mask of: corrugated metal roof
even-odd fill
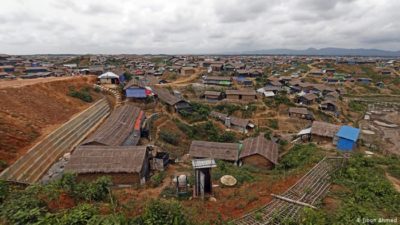
[[[213,168],[217,166],[215,160],[213,159],[193,159],[192,161],[192,165],[194,169],[211,168]]]
[[[130,88],[126,89],[126,97],[137,98],[145,98],[147,97],[146,90],[143,88]]]
[[[360,129],[349,126],[342,126],[337,133],[336,136],[350,140],[355,141],[353,142],[357,141],[358,137],[359,137]]]

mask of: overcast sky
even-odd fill
[[[173,54],[211,53],[282,48],[304,49],[311,47],[376,48],[388,50],[400,50],[400,0],[394,0],[215,0],[1,0],[0,9],[0,53],[17,54],[48,53],[165,53]]]

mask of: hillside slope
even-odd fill
[[[94,82],[93,78],[87,78],[78,77],[64,81],[57,81],[32,85],[16,88],[6,88],[0,89],[0,160],[6,161],[9,164],[15,161],[18,157],[22,155],[36,142],[63,123],[67,121],[75,114],[88,107],[90,104],[86,103],[79,99],[70,97],[67,95],[70,85],[78,89],[87,86]],[[100,94],[90,91],[95,100],[100,99]]]

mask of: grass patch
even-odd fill
[[[231,163],[222,161],[223,160],[217,160],[216,163],[217,163],[217,167],[213,169],[212,173],[212,177],[214,180],[218,180],[224,175],[231,175],[236,178],[239,184],[242,184],[246,182],[251,182],[255,180],[256,179],[254,175],[252,173],[250,167],[240,167],[236,166]]]
[[[174,133],[169,133],[171,132],[163,130],[161,131],[160,132],[160,138],[164,141],[168,143],[173,145],[177,145],[179,143],[179,139],[178,135]]]
[[[367,109],[367,105],[363,103],[358,102],[353,100],[351,100],[348,105],[350,110],[352,111],[359,112],[365,112]]]
[[[166,175],[165,171],[161,171],[151,177],[150,180],[151,187],[156,187],[160,186],[164,179],[165,179]]]
[[[347,161],[347,166],[341,169],[334,177],[334,183],[343,187],[330,195],[336,198],[340,202],[339,206],[333,213],[331,209],[317,210],[310,210],[304,213],[302,220],[302,224],[321,224],[319,223],[311,223],[314,221],[322,221],[322,224],[359,224],[356,219],[361,218],[375,219],[384,218],[394,218],[399,217],[400,207],[400,194],[394,189],[392,185],[385,177],[384,170],[381,163],[386,164],[385,159],[392,160],[389,158],[380,158],[382,159],[367,158],[362,155],[355,155]],[[383,225],[388,223],[379,223]]]
[[[191,107],[192,111],[190,112],[182,111],[180,112],[181,116],[191,123],[200,121],[204,121],[207,120],[210,113],[210,107],[207,105],[199,103],[193,102],[192,104],[191,102]]]
[[[279,163],[279,165],[275,168],[279,170],[285,169],[283,170],[288,170],[298,168],[308,164],[315,163],[321,160],[323,156],[322,152],[315,144],[311,143],[310,144],[304,145],[296,145],[291,148],[287,154],[283,156]]]
[[[178,128],[184,133],[191,139],[196,140],[203,140],[217,142],[235,142],[238,140],[235,133],[221,130],[217,127],[210,121],[209,121],[191,126],[181,122],[178,120],[174,120]]]

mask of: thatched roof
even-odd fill
[[[229,95],[250,95],[248,96],[254,95],[254,96],[256,95],[256,91],[254,90],[226,90],[226,94]]]
[[[329,137],[333,138],[338,131],[340,127],[340,126],[329,123],[318,121],[314,121],[311,128],[311,134],[314,135],[325,137]]]
[[[306,108],[294,107],[290,107],[289,109],[289,113],[300,114],[305,115],[309,114],[308,109]]]
[[[311,101],[312,101],[318,98],[318,96],[312,93],[308,93],[303,96],[303,97],[308,100]]]
[[[231,77],[217,76],[208,76],[204,78],[204,80],[208,80],[223,81],[231,81]]]
[[[275,142],[268,140],[265,138],[263,133],[262,132],[259,136],[245,139],[243,142],[243,145],[242,150],[240,155],[240,159],[253,155],[257,154],[264,157],[273,163],[276,164],[278,163],[278,146]]]
[[[154,87],[153,89],[157,95],[159,99],[167,104],[172,106],[181,101],[185,101],[173,95],[166,89],[158,87]]]
[[[250,121],[249,119],[244,119],[232,116],[229,116],[231,124],[235,126],[243,127],[247,127],[249,125]],[[224,122],[228,116],[227,114],[219,113],[221,112],[212,111],[209,115],[220,120]]]
[[[221,143],[217,142],[197,141],[192,141],[189,152],[190,156],[196,158],[208,158],[225,160],[232,161],[236,161],[238,160],[240,144],[236,143]]]
[[[205,91],[204,95],[207,96],[220,96],[221,94],[221,92],[215,91]]]
[[[142,169],[145,162],[147,151],[147,146],[112,146],[114,147],[106,146],[79,146],[73,153],[65,168],[65,171],[81,174],[86,173],[139,173]]]
[[[92,144],[97,144],[111,146],[117,146],[122,145],[125,141],[131,134],[134,130],[135,124],[139,124],[139,120],[143,120],[144,114],[141,109],[135,106],[129,104],[125,104],[125,105],[118,107],[107,119],[88,139],[84,141],[83,145]]]

